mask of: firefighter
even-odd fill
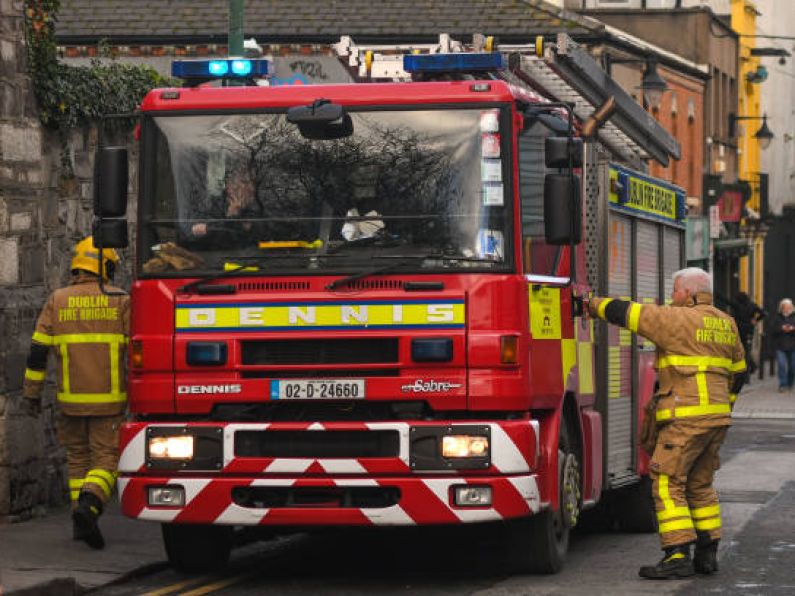
[[[129,321],[129,297],[117,288],[105,285],[105,294],[100,288],[100,274],[106,282],[111,280],[120,256],[112,249],[103,249],[101,257],[90,236],[75,244],[71,267],[72,279],[69,286],[53,291],[38,318],[29,353],[23,386],[24,406],[31,414],[38,415],[49,351],[54,350],[58,362],[57,387],[58,416],[56,424],[59,441],[66,448],[73,523],[73,537],[96,549],[104,548],[104,540],[98,525],[98,519],[115,486],[118,460],[118,431],[126,410],[125,361]]]
[[[591,314],[643,336],[656,344],[659,388],[654,398],[657,436],[649,466],[661,543],[665,556],[655,565],[641,567],[639,576],[650,579],[688,578],[695,573],[711,574],[717,571],[717,551],[721,525],[718,497],[713,485],[714,472],[719,466],[718,452],[730,425],[731,409],[745,379],[746,366],[743,347],[733,319],[712,305],[711,276],[699,268],[687,268],[673,274],[672,306],[641,304],[620,299],[593,298],[587,303]]]

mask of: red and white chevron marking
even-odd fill
[[[525,516],[539,510],[539,491],[535,475],[539,454],[539,433],[537,421],[472,422],[294,423],[267,423],[151,424],[155,426],[213,426],[223,428],[223,468],[219,471],[149,471],[145,466],[146,423],[128,423],[122,428],[119,489],[123,512],[130,517],[161,522],[245,525],[385,525],[448,524],[496,520]],[[396,430],[400,436],[397,457],[342,459],[330,458],[238,458],[234,456],[235,432],[265,430],[320,432],[339,430]],[[412,426],[452,426],[459,425],[489,426],[491,435],[491,467],[478,471],[450,470],[416,473],[410,469],[410,434]],[[400,501],[395,505],[381,508],[317,507],[263,509],[236,505],[232,499],[232,489],[250,486],[299,487],[349,486],[354,487],[392,487],[400,490]],[[464,508],[453,506],[451,486],[473,484],[492,487],[492,507]],[[180,508],[148,507],[147,487],[179,484],[186,490],[186,505]]]
[[[375,525],[395,526],[437,524],[454,524],[500,520],[519,517],[538,512],[540,505],[538,486],[534,475],[503,477],[398,478],[366,479],[258,479],[247,481],[230,478],[204,479],[173,477],[146,477],[124,478],[119,480],[120,501],[125,515],[143,520],[179,523],[210,523],[226,525]],[[400,490],[401,496],[398,504],[383,508],[253,508],[241,507],[231,501],[232,489],[247,486],[309,487],[328,486],[394,487]],[[493,503],[491,507],[473,508],[456,507],[452,503],[452,485],[473,484],[492,487]],[[147,507],[146,496],[148,486],[181,485],[186,490],[186,505],[180,508]]]
[[[452,424],[489,426],[491,434],[491,467],[487,472],[505,474],[525,474],[536,468],[539,451],[539,433],[537,421],[517,421],[449,423],[445,422],[413,423],[394,422],[372,423],[269,423],[249,424],[236,423],[218,424],[152,424],[159,427],[206,426],[220,426],[224,428],[223,467],[221,473],[261,475],[292,474],[362,475],[410,473],[409,454],[409,435],[411,426],[446,426]],[[263,431],[267,429],[276,431],[301,430],[316,432],[342,430],[396,430],[401,438],[398,458],[365,458],[351,459],[325,458],[311,459],[289,458],[234,458],[234,436],[237,431]],[[144,423],[130,423],[124,425],[121,433],[119,470],[121,474],[145,473],[146,429],[148,425]]]

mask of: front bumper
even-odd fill
[[[493,521],[526,516],[539,511],[539,493],[535,475],[502,477],[408,478],[353,479],[349,478],[310,479],[296,478],[264,479],[143,477],[118,479],[123,514],[142,520],[192,524],[303,526],[375,525],[394,526],[450,524]],[[398,503],[385,507],[354,507],[330,506],[266,508],[262,507],[244,507],[233,502],[233,491],[242,487],[300,487],[326,490],[332,487],[377,487],[397,489],[399,496]],[[491,507],[458,507],[453,504],[452,487],[464,484],[491,487],[493,498]],[[146,497],[148,486],[183,486],[186,493],[186,504],[180,508],[147,507]]]

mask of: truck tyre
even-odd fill
[[[579,458],[572,449],[566,422],[562,419],[559,438],[558,457],[558,482],[560,494],[560,507],[558,511],[544,510],[530,517],[513,521],[509,529],[514,562],[517,571],[538,574],[553,574],[559,572],[563,565],[568,549],[571,529],[577,522],[581,505],[581,499]]]
[[[188,573],[197,573],[222,570],[227,566],[233,543],[233,528],[229,526],[199,525],[184,525],[163,523],[162,530],[164,544],[169,563],[177,570]]]
[[[611,496],[611,510],[620,531],[634,533],[651,533],[657,531],[656,513],[651,488],[651,479],[645,475],[636,485],[619,489]]]

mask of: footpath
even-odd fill
[[[123,517],[115,503],[108,508],[100,523],[108,545],[104,550],[94,551],[81,542],[71,541],[71,519],[69,508],[48,511],[47,515],[20,523],[0,525],[0,595],[5,596],[70,596],[82,594],[110,583],[123,581],[127,577],[144,574],[167,565],[162,543],[159,524],[134,521]],[[754,379],[740,394],[734,409],[734,417],[738,419],[795,419],[795,392],[779,393],[776,377],[768,377],[763,380]]]

